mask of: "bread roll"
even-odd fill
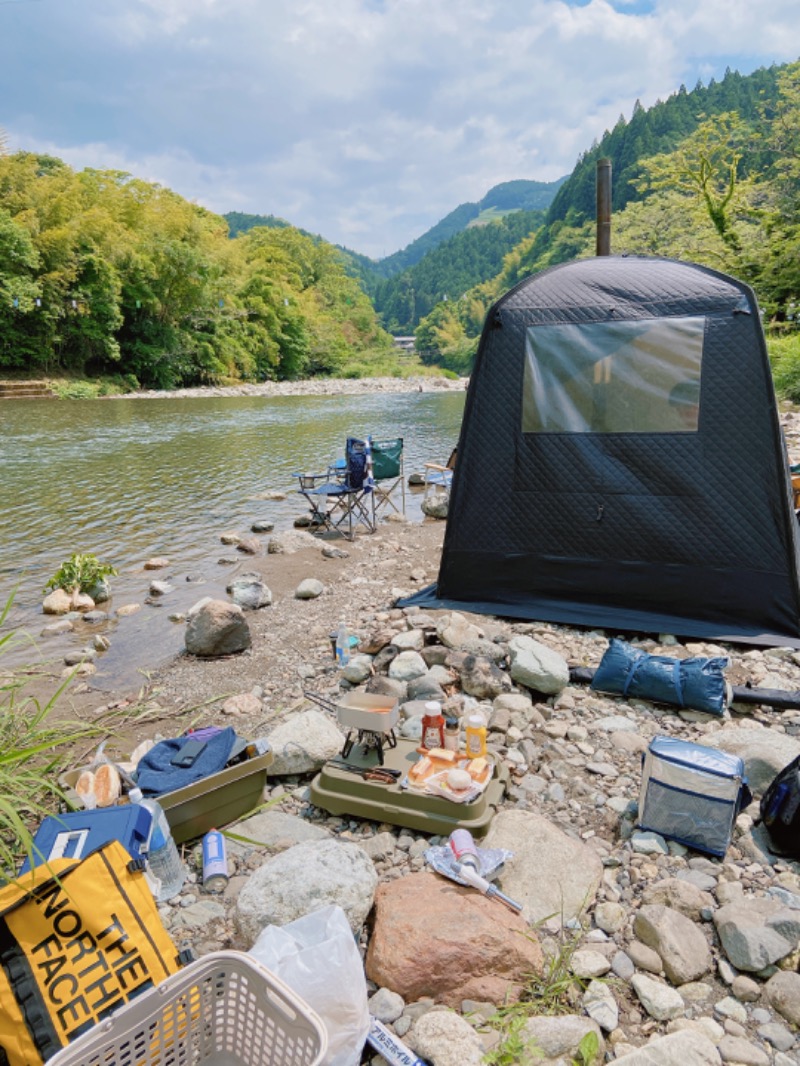
[[[94,776],[94,793],[97,799],[97,806],[101,808],[114,805],[120,797],[121,791],[121,779],[117,770],[111,763],[103,763],[96,770]]]
[[[89,770],[85,770],[80,774],[74,787],[76,793],[82,798],[88,795],[93,795],[95,778],[93,772]]]

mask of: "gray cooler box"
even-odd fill
[[[723,857],[729,845],[734,823],[739,811],[751,801],[742,758],[709,747],[660,735],[652,740],[644,757],[639,805],[639,827],[717,857]]]

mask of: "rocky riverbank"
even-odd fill
[[[239,567],[270,590],[268,605],[244,611],[251,642],[243,653],[206,661],[183,655],[150,678],[147,700],[130,742],[156,728],[176,732],[190,723],[232,725],[240,735],[268,737],[276,754],[265,792],[272,806],[236,827],[249,842],[229,840],[231,880],[222,897],[204,895],[198,883],[199,847],[183,849],[191,875],[180,896],[161,909],[176,944],[190,943],[199,953],[230,946],[247,948],[264,924],[284,924],[326,902],[342,906],[362,949],[373,1013],[434,1066],[477,1066],[485,1052],[502,1048],[503,1037],[485,1022],[502,1002],[536,986],[530,1016],[517,1036],[530,1051],[497,1062],[568,1064],[578,1057],[578,1043],[592,1032],[601,1057],[630,1065],[740,1063],[755,1066],[791,1066],[800,1062],[797,1028],[800,1023],[800,866],[770,853],[754,805],[738,816],[724,861],[636,829],[642,753],[657,734],[694,741],[743,756],[755,796],[800,749],[800,712],[735,706],[720,717],[602,695],[568,681],[567,665],[597,667],[611,634],[438,611],[399,610],[394,600],[436,578],[444,525],[427,519],[423,524],[384,523],[376,535],[326,542],[299,532],[268,540]],[[489,750],[508,775],[508,788],[483,844],[513,853],[497,879],[502,891],[523,904],[522,915],[432,872],[424,855],[439,837],[357,817],[331,815],[311,802],[310,783],[322,764],[341,749],[344,738],[336,720],[303,696],[308,689],[330,699],[352,686],[398,696],[402,703],[401,734],[419,736],[421,702],[435,696],[460,715],[478,707],[489,722]],[[800,655],[790,649],[761,650],[678,641],[669,635],[639,642],[645,650],[674,656],[721,655],[731,660],[724,674],[731,683],[800,690]],[[333,662],[329,635],[341,617],[362,643],[344,675]],[[525,645],[540,660],[541,672],[521,674],[514,664]],[[99,703],[89,677],[79,698]]]
[[[403,378],[377,377],[351,379],[345,378],[317,378],[299,381],[271,381],[230,386],[207,386],[169,390],[145,390],[106,397],[110,399],[135,399],[222,396],[320,396],[437,391],[462,391],[468,386],[468,378],[455,379],[436,375],[426,375]]]

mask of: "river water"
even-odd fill
[[[2,423],[0,457],[0,607],[15,587],[14,607],[3,631],[20,628],[36,638],[48,620],[41,611],[44,584],[73,552],[91,552],[120,572],[111,582],[114,606],[142,600],[157,572],[143,574],[142,565],[151,556],[167,556],[175,588],[162,608],[146,607],[125,620],[125,640],[116,642],[99,660],[95,686],[113,688],[178,652],[183,632],[166,616],[189,606],[202,595],[224,595],[225,576],[218,558],[237,553],[220,545],[220,534],[230,530],[246,536],[255,520],[274,521],[276,531],[291,528],[295,517],[308,511],[292,474],[303,469],[323,472],[329,462],[342,455],[346,436],[404,437],[405,477],[429,460],[444,462],[458,438],[465,393],[441,392],[292,397],[214,396],[199,398],[63,401],[4,401],[0,407]],[[407,515],[421,521],[421,493],[407,493]],[[82,647],[97,630],[84,626],[71,639]],[[4,656],[5,661],[33,661],[29,648]],[[52,639],[37,641],[40,655],[52,655],[56,645]],[[283,500],[266,499],[269,493],[286,494]],[[186,582],[188,575],[205,583]]]

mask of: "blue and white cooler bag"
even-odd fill
[[[707,746],[659,735],[652,740],[644,756],[639,804],[639,826],[713,856],[723,857],[729,845],[735,820],[739,812],[751,802],[752,797],[747,784],[743,760],[739,757]]]

